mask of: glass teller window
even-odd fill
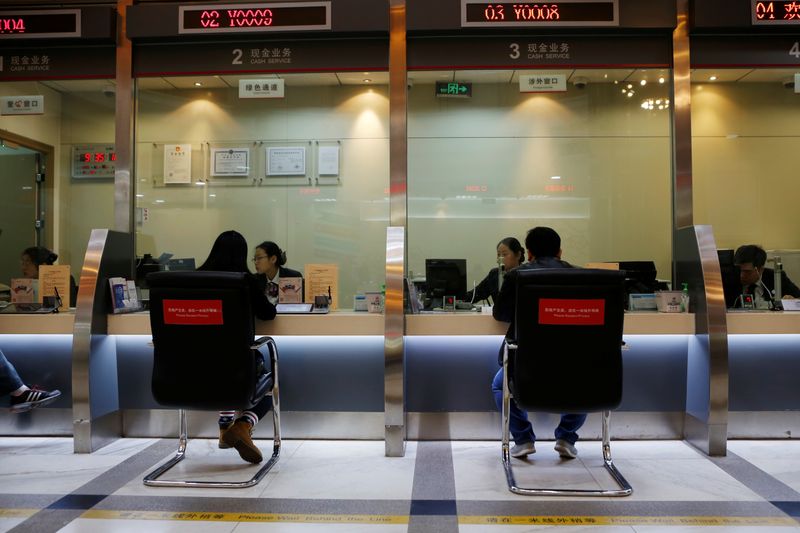
[[[567,70],[504,70],[409,72],[413,85],[409,98],[409,266],[415,272],[424,272],[424,259],[435,257],[467,258],[468,287],[482,280],[496,264],[495,246],[503,237],[515,236],[523,243],[526,230],[538,225],[552,226],[563,238],[564,259],[577,265],[598,261],[655,260],[659,278],[671,278],[671,224],[670,71],[665,69],[571,69]],[[439,97],[434,89],[435,83],[471,82],[471,98]]]
[[[385,236],[388,219],[388,73],[266,74],[138,78],[136,210],[137,218],[136,241],[137,255],[170,253],[182,258],[195,258],[198,266],[204,261],[217,234],[233,228],[245,236],[252,251],[261,241],[274,241],[288,253],[287,267],[303,272],[306,264],[337,264],[339,273],[339,308],[351,308],[355,292],[377,289],[383,281]]]

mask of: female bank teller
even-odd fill
[[[494,302],[499,292],[499,276],[510,270],[519,266],[524,262],[524,251],[518,239],[511,237],[506,237],[497,244],[497,258],[499,266],[491,269],[488,275],[475,287],[473,291],[469,291],[464,297],[464,301],[475,302],[482,300],[487,300],[490,296]],[[501,273],[498,269],[502,269]]]

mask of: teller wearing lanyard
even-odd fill
[[[282,278],[302,278],[302,274],[298,271],[287,268],[283,266],[286,262],[287,258],[285,251],[281,250],[277,244],[271,241],[264,241],[256,247],[253,259],[257,273],[257,277],[260,289],[261,289],[273,305],[277,304],[279,299],[279,280]]]

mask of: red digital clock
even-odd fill
[[[116,155],[113,143],[103,145],[74,145],[72,148],[72,178],[113,178],[115,174],[115,169]]]
[[[617,26],[619,22],[618,0],[559,0],[551,2],[490,2],[478,0],[462,0],[462,27],[480,27],[497,26],[516,27],[543,26],[569,26],[573,27],[592,26]]]
[[[183,34],[239,33],[248,32],[327,30],[331,29],[330,0],[326,1],[281,3],[196,5],[179,7],[179,24],[178,33]]]

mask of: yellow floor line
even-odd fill
[[[799,522],[787,517],[741,517],[719,516],[499,516],[487,515],[485,516],[458,516],[458,523],[466,525],[537,525],[560,526],[628,526],[645,525],[680,526],[797,526]],[[243,522],[325,523],[380,524],[409,524],[409,516],[405,515],[327,514],[297,513],[242,513],[142,511],[88,510],[80,518],[93,519],[152,520]],[[28,510],[5,510],[5,512],[21,512],[15,516],[28,516],[21,513]],[[0,517],[7,516],[4,511],[0,509]]]
[[[19,509],[0,509],[0,518],[27,518],[37,513],[41,509],[25,509],[21,508]]]
[[[409,517],[405,515],[396,515],[330,514],[289,513],[245,513],[187,512],[135,511],[89,510],[82,514],[80,518],[97,519],[156,520],[206,521],[237,522],[279,522],[302,523],[343,523],[366,524],[408,524]]]
[[[799,522],[787,517],[740,517],[718,516],[459,516],[458,520],[459,524],[471,525],[475,524],[518,525],[578,526],[603,526],[616,525],[639,526],[649,525],[668,526],[797,526]]]

